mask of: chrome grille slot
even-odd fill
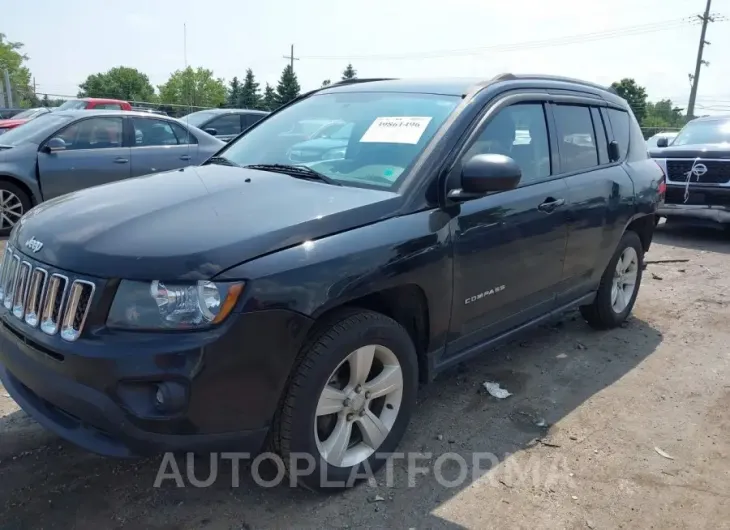
[[[24,260],[20,265],[17,275],[12,306],[12,311],[15,316],[21,319],[24,319],[28,286],[32,268],[31,264]]]
[[[12,251],[6,247],[6,248],[3,254],[2,262],[0,265],[0,302],[2,302],[4,298],[5,286],[5,279],[6,273],[8,269],[7,262],[9,262],[12,255]]]
[[[37,327],[39,322],[39,316],[42,305],[43,294],[46,286],[48,273],[45,269],[38,267],[33,272],[30,279],[27,297],[25,316],[25,322],[33,327]]]
[[[66,340],[71,341],[77,340],[80,335],[90,308],[95,286],[94,284],[81,280],[75,280],[72,284],[69,292],[64,315],[61,327],[61,337]]]
[[[43,332],[50,335],[55,335],[58,331],[62,308],[69,281],[67,277],[60,274],[53,273],[49,279],[48,284],[42,303],[40,327]]]
[[[17,255],[13,255],[10,259],[8,265],[7,277],[5,283],[3,306],[10,310],[13,304],[16,282],[17,284],[17,275],[20,267],[20,257]]]

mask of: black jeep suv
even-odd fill
[[[15,400],[41,424],[90,451],[121,457],[168,451],[259,450],[267,440],[289,466],[291,455],[310,455],[315,470],[299,479],[312,487],[341,483],[368,464],[374,471],[400,442],[415,406],[418,382],[576,306],[591,326],[604,329],[620,324],[631,311],[641,283],[643,256],[650,246],[664,183],[663,171],[648,156],[639,127],[626,102],[606,88],[565,78],[506,75],[487,81],[358,80],[307,93],[257,123],[201,166],[86,189],[36,206],[19,221],[9,239],[1,273],[0,377]],[[294,166],[288,159],[293,126],[304,119],[352,122],[352,134],[341,156]]]
[[[685,125],[669,146],[667,138],[659,139],[657,148],[649,153],[663,169],[667,177],[665,202],[659,207],[658,214],[669,221],[680,220],[694,224],[730,227],[730,116],[711,116],[694,119]]]

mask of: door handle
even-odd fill
[[[184,155],[180,156],[181,161],[182,160],[187,161],[191,159],[191,156],[189,155]]]
[[[114,158],[114,162],[120,164],[128,163],[129,160],[127,158],[119,157],[115,159]]]
[[[538,206],[538,210],[547,213],[551,213],[561,206],[565,204],[565,200],[561,198],[548,197],[545,201]]]

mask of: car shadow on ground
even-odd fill
[[[662,340],[662,334],[641,319],[633,318],[622,327],[607,332],[594,332],[573,312],[558,323],[540,328],[523,338],[454,369],[420,390],[419,403],[399,451],[429,456],[418,460],[418,465],[431,469],[426,475],[413,475],[402,458],[394,463],[390,488],[385,471],[376,473],[377,487],[367,483],[331,497],[284,485],[268,488],[258,486],[245,466],[241,467],[239,487],[232,487],[233,476],[230,465],[217,467],[217,479],[208,488],[193,487],[186,476],[185,458],[178,459],[185,487],[178,487],[173,479],[165,480],[160,487],[153,487],[162,459],[117,462],[80,451],[58,440],[0,462],[0,528],[143,528],[150,529],[299,527],[304,528],[342,527],[461,528],[444,514],[450,500],[468,488],[497,488],[486,495],[503,495],[511,480],[536,479],[514,475],[483,484],[483,480],[501,472],[499,468],[529,451],[548,462],[556,440],[577,445],[585,441],[562,431],[559,422],[586,401],[627,374],[653,352]],[[487,381],[497,382],[513,395],[499,400],[488,394],[482,385]],[[194,460],[195,479],[204,480],[211,470],[207,456]],[[437,458],[447,453],[460,454],[469,469],[460,481],[461,465],[453,457],[443,462],[437,474]],[[495,461],[483,460],[473,468],[473,453],[490,453]],[[553,469],[565,479],[569,470]],[[542,475],[540,488],[551,477]],[[454,483],[447,486],[436,475]],[[408,485],[412,475],[415,487]]]
[[[658,224],[654,237],[654,241],[658,243],[693,250],[701,250],[713,252],[730,254],[730,230],[725,230],[718,228],[691,225],[677,221],[677,222]]]

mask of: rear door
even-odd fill
[[[65,144],[64,149],[46,153],[42,145],[38,155],[39,176],[44,199],[50,199],[76,190],[129,178],[131,174],[130,163],[130,148],[124,144],[123,125],[123,118],[117,117],[96,116],[78,120],[61,130],[54,136],[63,140]]]
[[[488,120],[462,157],[462,163],[477,154],[496,153],[510,156],[519,164],[523,175],[518,188],[488,195],[483,198],[462,203],[454,225],[454,292],[450,335],[455,339],[448,345],[447,356],[457,355],[461,351],[546,313],[555,306],[558,287],[562,277],[567,235],[567,187],[564,181],[554,175],[551,165],[551,150],[544,100],[521,102],[505,107]]]
[[[132,125],[131,172],[133,177],[164,171],[172,170],[194,164],[197,157],[197,140],[181,126],[171,121],[158,118],[133,116],[129,119]]]
[[[560,299],[560,303],[567,303],[596,289],[606,265],[634,207],[634,194],[633,183],[619,160],[609,160],[608,149],[610,126],[604,122],[599,104],[570,104],[557,101],[551,107],[554,118],[558,145],[560,173],[564,175],[570,198],[570,221],[568,227],[568,241]],[[627,138],[620,140],[619,150],[624,158],[628,147]]]

